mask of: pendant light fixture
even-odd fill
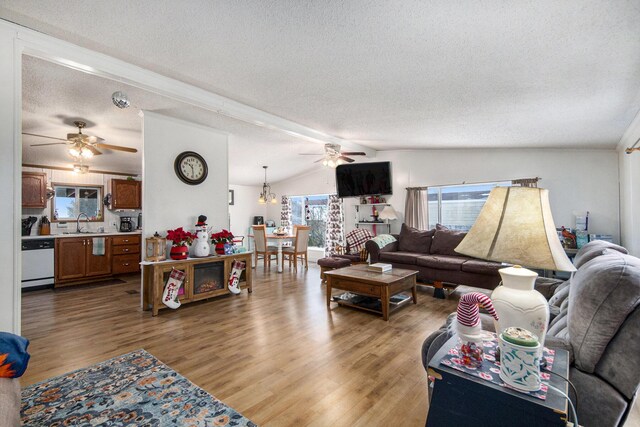
[[[268,166],[263,166],[265,175],[264,183],[263,184],[262,191],[259,196],[258,202],[261,204],[265,204],[269,202],[273,204],[277,204],[276,195],[271,191],[271,187],[267,180],[267,170]]]
[[[84,174],[88,173],[89,169],[89,166],[81,163],[79,164],[74,164],[73,167],[72,171],[77,174]]]

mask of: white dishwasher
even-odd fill
[[[42,239],[26,239],[22,241],[22,279],[21,283],[23,289],[28,288],[45,286],[54,284],[54,250],[55,242],[53,238],[46,238]]]

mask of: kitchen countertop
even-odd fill
[[[38,235],[22,236],[21,240],[47,239],[54,238],[62,238],[85,237],[104,237],[120,235],[141,235],[141,230],[135,230],[131,232],[105,232],[83,233],[61,234],[42,235]]]

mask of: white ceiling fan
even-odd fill
[[[133,148],[109,144],[104,143],[102,138],[83,134],[82,130],[87,124],[83,121],[74,121],[74,125],[78,127],[78,133],[68,133],[66,139],[24,132],[21,134],[61,141],[63,142],[36,144],[31,144],[32,147],[56,145],[69,145],[68,154],[77,159],[87,159],[97,155],[103,154],[98,148],[132,153],[136,153],[137,149]]]
[[[346,162],[347,163],[351,163],[356,160],[346,156],[364,156],[367,154],[363,152],[341,152],[341,146],[337,144],[328,143],[324,145],[325,154],[307,153],[300,153],[300,155],[312,155],[316,156],[320,155],[323,157],[313,163],[323,162],[322,163],[324,166],[335,167]]]

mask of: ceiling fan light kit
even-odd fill
[[[322,166],[333,168],[345,163],[351,163],[356,161],[346,156],[364,156],[367,154],[363,152],[341,152],[341,146],[337,144],[328,143],[324,145],[325,152],[322,156],[324,157],[314,163],[322,162]],[[317,155],[315,154],[301,153],[301,155]]]
[[[83,144],[77,144],[71,147],[70,147],[68,151],[69,155],[75,159],[84,158],[84,159],[88,159],[92,158],[95,154],[88,148],[81,145]]]
[[[32,147],[55,145],[68,145],[67,152],[74,160],[81,163],[73,165],[73,171],[77,173],[87,173],[89,167],[82,164],[82,161],[90,159],[94,156],[104,154],[97,148],[102,148],[110,150],[132,153],[136,153],[137,149],[133,148],[108,144],[103,143],[103,139],[96,136],[87,135],[82,133],[82,129],[86,127],[86,122],[78,120],[73,122],[78,129],[78,133],[68,133],[66,139],[24,132],[22,134],[38,137],[57,140],[62,142],[39,144],[31,144]]]

